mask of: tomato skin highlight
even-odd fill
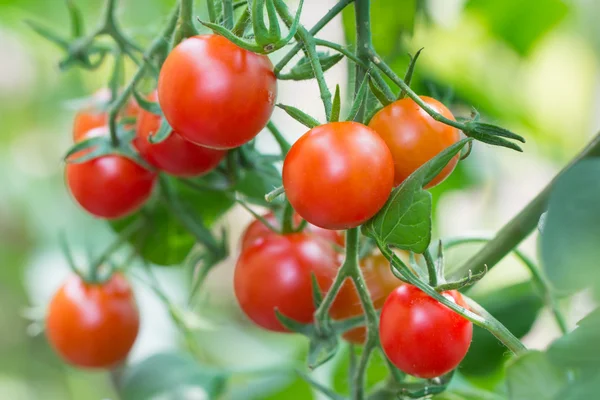
[[[266,125],[274,108],[277,91],[277,84],[271,61],[264,55],[259,55],[241,48],[220,35],[199,35],[184,40],[169,54],[161,70],[158,85],[159,102],[166,118],[174,130],[187,140],[202,146],[218,149],[229,149],[238,147],[254,138]]]
[[[159,143],[153,144],[148,141],[150,135],[156,133],[160,127],[161,120],[159,116],[142,109],[139,114],[137,123],[135,145],[142,157],[153,166],[166,172],[171,175],[179,177],[193,177],[203,175],[214,169],[226,155],[226,151],[211,149],[197,145],[183,138],[175,132],[171,132],[168,138]],[[155,92],[149,99],[156,102],[157,96]]]
[[[370,121],[369,126],[381,136],[389,148],[394,159],[394,166],[395,170],[394,185],[398,186],[411,174],[417,169],[442,151],[460,140],[460,133],[458,129],[442,123],[435,120],[410,98],[405,98],[396,101],[380,110]],[[459,160],[458,154],[448,164],[426,187],[433,187],[445,180],[453,171]],[[453,114],[441,102],[426,96],[421,96],[422,100],[432,108],[447,118],[454,120]]]
[[[263,241],[266,236],[274,235],[278,235],[277,233],[272,231],[265,225],[260,220],[256,219],[248,226],[242,235],[241,244],[242,251],[253,245]],[[340,246],[344,246],[344,238],[342,232],[320,228],[308,223],[303,231],[305,234],[317,236],[334,243]],[[272,227],[279,229],[279,222],[273,213],[268,213],[262,216],[266,221],[270,223]],[[294,218],[294,223],[296,226],[301,223],[301,217],[295,213]]]
[[[136,339],[139,328],[139,312],[129,283],[121,274],[114,274],[108,281],[100,284],[91,284],[83,282],[79,276],[72,275],[56,293],[50,303],[46,323],[46,331],[49,342],[58,354],[68,363],[81,368],[111,368],[126,358]]]
[[[378,253],[361,260],[360,267],[375,309],[378,310],[382,308],[389,294],[403,282],[395,277],[391,271],[389,261],[382,255]],[[358,316],[364,314],[360,298],[353,283],[350,279],[346,279],[336,297],[330,309],[330,315],[335,319],[345,319]],[[365,343],[367,331],[365,327],[358,327],[343,333],[343,338],[348,342],[359,345]]]
[[[150,171],[124,156],[110,154],[81,163],[66,163],[65,176],[66,183],[73,197],[82,208],[96,217],[110,219],[122,218],[138,210],[151,195],[157,176],[155,172]],[[108,134],[108,128],[102,127],[87,132],[83,139],[95,136]]]
[[[390,361],[401,370],[411,375],[422,378],[433,378],[447,373],[456,368],[465,356],[471,343],[473,326],[471,322],[429,296],[414,286],[405,284],[399,287],[390,294],[383,307],[380,319],[380,338],[383,350]],[[441,293],[446,297],[452,300],[462,307],[468,308],[461,294],[454,290]]]
[[[355,122],[335,122],[316,127],[304,134],[291,148],[285,159],[283,169],[283,185],[288,199],[297,213],[309,222],[322,228],[339,230],[352,228],[360,225],[372,217],[383,207],[389,196],[393,185],[394,171],[392,156],[384,141],[370,128]]]
[[[289,332],[278,320],[275,313],[276,307],[283,315],[303,323],[312,323],[315,310],[312,293],[311,273],[314,273],[320,288],[323,293],[330,287],[340,264],[331,244],[320,238],[301,233],[285,235],[266,235],[263,240],[245,249],[241,254],[234,271],[234,291],[239,304],[244,313],[257,325],[265,329],[277,332]]]

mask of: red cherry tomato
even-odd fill
[[[107,282],[96,284],[84,283],[79,276],[71,276],[54,296],[50,304],[46,324],[46,332],[51,345],[65,361],[75,366],[90,368],[109,368],[124,360],[135,342],[139,327],[139,312],[130,285],[122,275],[114,274]]]
[[[277,235],[277,233],[273,232],[265,225],[261,221],[257,219],[250,224],[242,235],[241,248],[243,251],[250,246],[263,241],[266,236]],[[311,224],[307,224],[303,232],[307,234],[317,236],[334,243],[340,246],[344,246],[344,240],[342,232],[320,228]],[[262,216],[266,221],[270,223],[272,227],[279,229],[279,221],[272,212]],[[301,217],[295,213],[294,218],[294,222],[297,226],[301,221]]]
[[[307,132],[294,144],[285,159],[283,169],[283,184],[288,199],[297,213],[312,224],[327,229],[347,229],[360,225],[375,215],[385,203],[389,196],[393,185],[394,170],[392,156],[384,141],[372,130],[361,124],[354,122],[336,122],[319,126]]]
[[[78,112],[75,116],[73,130],[73,141],[76,142],[80,141],[85,134],[90,130],[104,126],[108,123],[108,115],[106,111],[106,108],[110,100],[110,91],[105,88],[97,91],[93,97],[92,104],[88,107]],[[127,105],[123,114],[127,117],[136,117],[140,109],[137,103],[132,100]]]
[[[457,129],[435,120],[410,98],[405,98],[396,101],[380,110],[370,121],[369,126],[381,136],[391,151],[394,161],[395,173],[394,182],[396,186],[403,182],[414,171],[448,147],[459,141],[461,135]],[[458,154],[426,187],[432,187],[440,183],[449,176],[456,166],[459,160]],[[440,102],[430,97],[422,96],[421,99],[432,108],[447,118],[454,120],[452,113]]]
[[[374,254],[363,259],[360,266],[372,301],[376,310],[381,309],[386,299],[390,293],[402,283],[399,279],[395,277],[391,271],[389,262],[382,254]],[[353,282],[348,278],[342,286],[330,310],[330,315],[335,319],[345,319],[361,315],[364,313],[360,299]],[[359,327],[344,333],[343,337],[348,341],[355,344],[363,344],[366,339],[366,327]]]
[[[443,375],[456,368],[465,356],[468,350],[472,337],[472,323],[412,285],[402,285],[390,294],[383,307],[380,319],[380,338],[383,349],[390,361],[401,370],[411,375],[422,378],[431,378]],[[462,307],[467,307],[461,294],[456,291],[447,291],[442,294]]]
[[[117,155],[106,155],[81,163],[68,163],[66,167],[66,183],[76,201],[88,212],[97,217],[111,219],[120,218],[137,211],[150,196],[156,179],[156,173],[148,170],[135,162],[123,156]],[[87,132],[82,138],[84,139],[108,134],[108,128],[102,127]]]
[[[277,318],[274,310],[277,309],[286,316],[302,323],[309,323],[313,321],[314,306],[312,292],[311,273],[314,273],[320,288],[324,292],[330,287],[339,266],[337,255],[328,242],[320,238],[301,233],[285,235],[269,235],[264,237],[263,241],[249,247],[243,251],[237,263],[234,274],[234,291],[239,304],[244,313],[256,324],[268,330],[279,332],[287,332]]]
[[[206,148],[195,144],[186,140],[175,132],[171,133],[169,137],[160,143],[152,144],[148,141],[149,136],[160,129],[160,117],[142,109],[138,117],[135,144],[142,157],[153,166],[175,176],[182,177],[191,177],[205,174],[215,168],[226,155],[225,151]],[[157,96],[154,92],[149,98],[153,101],[157,101]]]
[[[187,140],[206,147],[221,149],[229,149],[237,147],[251,140],[264,128],[270,117],[274,107],[277,89],[272,63],[267,56],[256,54],[241,48],[220,35],[200,35],[184,40],[170,53],[161,69],[158,86],[158,95],[160,104],[165,116],[173,129]]]

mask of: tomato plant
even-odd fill
[[[403,285],[392,292],[385,302],[381,313],[380,324],[380,336],[383,349],[390,360],[401,370],[411,375],[423,378],[431,378],[443,375],[456,368],[467,352],[471,341],[473,326],[471,322],[451,310],[412,285]],[[461,295],[456,291],[443,292],[444,296],[462,307],[467,308]]]
[[[158,96],[161,107],[172,128],[185,139],[202,146],[219,149],[228,149],[240,146],[254,138],[265,126],[273,110],[277,91],[276,79],[272,69],[272,65],[268,57],[250,52],[237,46],[222,36],[214,35],[200,35],[185,40],[172,50],[162,68],[158,85]]]
[[[192,177],[205,174],[214,169],[225,156],[226,152],[221,150],[211,149],[197,145],[185,139],[174,131],[163,141],[158,143],[150,143],[149,138],[159,130],[161,117],[142,109],[139,115],[137,123],[135,144],[141,156],[153,166],[172,175],[182,177]],[[156,94],[153,94],[149,99],[156,100]]]
[[[442,238],[436,246],[433,240],[433,200],[428,188],[440,184],[475,147],[475,141],[521,151],[522,136],[481,120],[475,112],[471,118],[455,117],[438,99],[417,95],[410,86],[418,55],[412,56],[402,79],[377,51],[373,42],[370,0],[340,0],[309,30],[300,23],[302,1],[294,17],[283,0],[208,1],[208,20],[199,21],[214,33],[200,35],[195,22],[192,0],[178,0],[168,20],[145,50],[121,28],[115,16],[115,0],[108,0],[100,28],[85,36],[75,2],[68,2],[73,20],[73,40],[67,40],[33,23],[34,28],[67,51],[61,67],[79,66],[92,70],[110,58],[114,63],[106,91],[96,94],[97,103],[75,116],[73,145],[66,155],[66,183],[75,200],[90,214],[107,219],[126,217],[110,225],[119,235],[90,266],[90,282],[84,282],[65,244],[64,251],[75,274],[57,293],[50,306],[46,333],[51,343],[65,360],[77,366],[111,368],[125,359],[137,335],[139,316],[123,270],[104,282],[96,280],[102,265],[114,265],[113,253],[129,244],[131,259],[144,263],[142,280],[165,305],[191,356],[156,355],[137,365],[126,365],[123,381],[115,379],[115,389],[127,400],[179,397],[190,386],[206,398],[236,398],[230,388],[265,372],[247,371],[246,376],[207,356],[197,336],[192,313],[209,302],[195,303],[197,293],[211,295],[204,280],[231,252],[226,227],[218,232],[213,227],[235,203],[261,219],[254,220],[239,239],[241,249],[233,274],[233,293],[245,317],[261,328],[278,333],[296,332],[308,338],[307,363],[311,371],[338,355],[341,338],[362,348],[359,360],[350,345],[348,393],[340,393],[302,373],[302,378],[328,398],[447,398],[467,398],[454,389],[463,386],[480,396],[467,371],[456,371],[469,349],[474,325],[490,332],[502,346],[502,355],[495,354],[492,369],[477,368],[483,357],[467,357],[471,371],[495,371],[510,351],[514,360],[505,370],[509,400],[533,398],[519,379],[538,370],[553,383],[552,398],[589,383],[586,352],[590,345],[580,337],[595,337],[597,314],[589,316],[575,334],[561,337],[546,354],[529,352],[519,338],[532,326],[541,303],[545,303],[564,334],[568,331],[554,292],[544,276],[516,247],[538,224],[540,216],[550,201],[548,226],[540,224],[546,266],[559,265],[557,226],[569,228],[581,263],[590,262],[594,246],[577,241],[584,236],[594,237],[598,201],[571,204],[571,192],[593,197],[597,164],[572,167],[589,171],[576,186],[556,180],[472,258],[447,273],[444,252],[449,246],[483,240],[479,238]],[[482,299],[491,314],[465,292],[512,250],[531,272],[531,283],[519,284],[520,301],[491,307]],[[278,104],[281,110],[310,129],[291,145],[286,138],[287,128],[271,120],[279,80],[315,80],[324,110],[319,119],[292,105]],[[181,263],[189,273],[188,309],[168,298],[153,272],[159,265]],[[356,23],[348,37],[356,50],[315,37],[321,29],[351,4]],[[344,58],[351,64],[355,86],[350,97],[338,84],[333,92],[323,73]],[[372,354],[384,351],[386,374],[372,387],[367,384]],[[572,291],[595,286],[583,279],[561,279],[562,273],[550,268],[552,282]],[[278,152],[265,153],[254,138],[264,129],[277,142]],[[598,154],[599,141],[582,152],[580,159]],[[274,67],[267,54],[286,47]],[[565,357],[573,341],[582,359]],[[533,304],[531,312],[514,313],[519,304]],[[556,209],[568,215],[581,207],[587,214],[558,217]],[[286,66],[302,49],[304,56],[285,72]],[[127,81],[123,76],[129,64],[138,67]],[[525,314],[526,324],[509,321],[516,314]],[[469,352],[493,347],[484,341]],[[302,372],[292,359],[286,368]],[[455,374],[463,375],[457,385],[450,384]],[[148,100],[139,93],[153,90]],[[487,391],[480,398],[497,398]],[[414,19],[414,11],[401,14]],[[144,206],[153,191],[153,201]],[[587,271],[590,280],[598,274]]]
[[[48,339],[52,346],[65,361],[75,366],[89,368],[110,368],[125,360],[135,341],[139,330],[139,313],[129,282],[119,273],[112,275],[106,282],[96,283],[87,283],[76,275],[70,276],[53,297],[49,306],[46,322],[46,330]]]
[[[394,161],[394,185],[399,185],[412,173],[443,150],[457,142],[461,138],[458,129],[435,120],[416,103],[411,98],[403,98],[388,105],[375,114],[369,123],[369,127],[376,131],[383,139],[391,151]],[[421,96],[422,101],[438,113],[449,119],[454,120],[454,116],[447,107],[437,100],[426,96]],[[437,185],[449,176],[458,163],[459,156],[455,156],[446,166],[427,186],[431,187]]]
[[[312,224],[327,229],[347,229],[360,225],[378,212],[389,197],[393,182],[393,161],[389,150],[381,138],[372,130],[361,124],[353,122],[340,122],[327,124],[314,128],[306,133],[293,145],[285,159],[283,169],[283,183],[288,199],[298,214]]]
[[[66,183],[74,199],[89,213],[100,218],[114,219],[123,217],[139,209],[150,196],[156,179],[156,173],[148,170],[135,162],[123,156],[114,154],[104,156],[80,163],[68,163],[66,167],[65,176]],[[88,131],[83,138],[106,135],[106,130],[105,126]]]
[[[315,276],[321,290],[325,292],[332,282],[339,264],[337,254],[326,240],[303,233],[283,235],[272,234],[264,236],[262,240],[255,242],[243,250],[236,264],[234,276],[234,291],[239,304],[243,311],[254,323],[268,330],[285,332],[286,328],[277,319],[275,309],[288,317],[307,324],[312,321],[315,308],[312,295],[312,286],[311,273]],[[268,281],[268,288],[263,284]]]

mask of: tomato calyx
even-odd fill
[[[98,158],[110,155],[118,155],[130,159],[150,171],[156,170],[142,158],[135,149],[132,144],[133,139],[136,137],[135,130],[128,125],[127,121],[120,121],[117,125],[117,133],[118,142],[116,146],[111,139],[110,135],[106,134],[95,136],[91,135],[87,138],[76,143],[71,147],[63,157],[64,161],[71,164],[80,164]]]
[[[283,3],[278,4],[277,0],[253,0],[251,15],[255,42],[250,41],[236,35],[236,33],[244,34],[235,30],[231,31],[224,27],[215,23],[204,21],[198,18],[199,22],[217,34],[221,35],[241,48],[251,51],[258,54],[268,54],[280,49],[287,45],[293,38],[296,34],[300,26],[299,22],[304,0],[301,0],[294,19],[288,18],[287,6]],[[277,12],[290,28],[287,36],[282,37],[277,16]],[[269,21],[268,29],[264,20],[264,12],[265,2]]]

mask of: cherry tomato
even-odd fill
[[[390,294],[383,307],[380,318],[380,338],[383,349],[390,361],[401,370],[411,375],[422,378],[433,378],[447,373],[456,368],[465,356],[471,343],[473,326],[471,322],[440,303],[416,287],[406,284],[399,287]],[[442,294],[462,307],[467,307],[461,294],[456,291],[447,291]]]
[[[312,292],[311,273],[314,273],[320,288],[324,293],[332,283],[339,265],[337,255],[328,242],[321,238],[302,233],[285,235],[268,235],[261,241],[245,249],[238,260],[234,274],[234,291],[239,304],[244,313],[256,324],[268,330],[279,332],[287,332],[277,318],[274,310],[277,309],[286,316],[302,323],[309,323],[313,321],[314,306]]]
[[[270,117],[274,107],[277,89],[272,63],[267,56],[256,54],[241,48],[220,35],[199,35],[183,41],[169,54],[160,72],[158,87],[159,102],[166,118],[174,130],[189,141],[207,147],[219,149],[228,149],[240,146],[253,138],[264,128]]]
[[[395,277],[391,271],[389,262],[382,254],[374,254],[363,259],[360,266],[372,301],[376,310],[381,309],[386,299],[391,292],[402,283],[399,279]],[[330,310],[330,315],[335,319],[345,319],[361,315],[364,313],[360,299],[353,282],[348,278],[342,286]],[[343,337],[348,341],[355,344],[363,344],[366,339],[366,327],[359,327],[344,333]]]
[[[394,161],[395,172],[394,185],[399,185],[414,171],[448,147],[460,140],[459,130],[435,120],[410,98],[405,98],[396,101],[380,110],[370,121],[369,126],[381,136],[391,151]],[[456,166],[459,160],[459,156],[455,156],[448,164],[426,187],[432,187],[440,183],[449,176]],[[430,97],[422,96],[422,100],[433,109],[447,118],[454,120],[452,113],[440,102]]]
[[[90,130],[104,126],[108,123],[108,115],[106,109],[110,100],[110,91],[106,88],[104,88],[99,90],[95,93],[89,106],[78,112],[75,116],[73,130],[73,138],[74,142],[80,141],[85,134]],[[140,109],[137,103],[132,100],[127,105],[123,114],[127,117],[136,117]]]
[[[226,155],[225,151],[206,148],[195,144],[186,140],[175,132],[171,133],[169,137],[160,143],[152,144],[148,141],[149,136],[159,130],[161,117],[142,109],[138,117],[135,144],[142,157],[153,166],[175,176],[182,177],[191,177],[205,174],[215,168]],[[149,98],[153,101],[157,101],[157,96],[154,92]]]
[[[58,291],[51,301],[47,315],[46,330],[49,341],[52,346],[65,361],[75,366],[90,368],[109,368],[124,360],[135,342],[139,327],[139,312],[130,285],[122,275],[114,274],[108,281],[99,284],[85,283],[78,275],[71,276]]]
[[[277,233],[273,232],[265,225],[261,221],[257,219],[248,226],[242,236],[241,247],[242,251],[243,251],[250,246],[263,241],[266,236],[277,235]],[[345,245],[343,235],[340,231],[329,230],[317,227],[311,224],[307,224],[303,232],[307,234],[317,236],[341,246]],[[280,224],[278,219],[271,213],[263,215],[264,219],[271,224],[271,226],[278,229]],[[294,222],[296,226],[301,223],[301,217],[295,213],[294,218]]]
[[[360,225],[372,217],[382,208],[389,196],[393,185],[394,170],[392,156],[384,141],[372,130],[361,124],[354,122],[336,122],[319,126],[307,132],[293,145],[285,159],[283,169],[283,185],[288,199],[297,213],[312,224],[327,229],[347,229]]]
[[[120,218],[137,211],[150,196],[156,179],[156,173],[148,170],[122,155],[111,155],[102,156],[82,163],[68,163],[66,167],[66,183],[76,201],[88,212],[97,217],[111,219]],[[108,127],[100,127],[87,132],[82,138],[84,139],[108,134]]]

